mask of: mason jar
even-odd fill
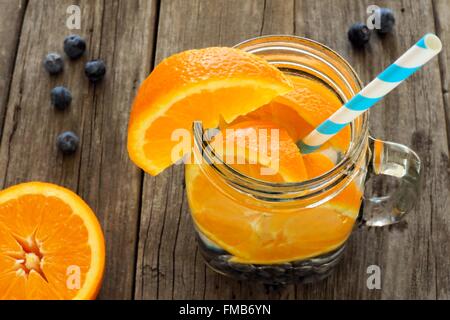
[[[186,165],[186,189],[200,250],[208,266],[217,272],[241,280],[257,281],[269,284],[283,284],[309,282],[322,279],[328,276],[341,258],[347,242],[356,225],[384,226],[399,222],[411,208],[417,198],[420,176],[420,160],[414,151],[403,145],[371,138],[368,129],[369,113],[365,112],[351,123],[351,140],[347,151],[341,155],[332,169],[310,180],[293,183],[278,183],[259,180],[245,175],[225,163],[214,151],[207,132],[199,122],[193,125],[196,163]],[[235,47],[263,58],[286,74],[311,78],[320,82],[333,91],[343,104],[362,89],[362,82],[351,66],[336,52],[313,40],[291,36],[264,36],[242,42]],[[370,190],[365,190],[365,181],[374,176],[379,179],[395,180],[395,188],[387,194],[370,194]]]

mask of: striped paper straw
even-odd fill
[[[346,103],[302,140],[297,142],[297,144],[303,154],[310,153],[317,149],[336,134],[353,120],[371,107],[376,103],[440,52],[442,48],[441,40],[434,34],[427,34],[422,38],[391,65],[387,68],[350,100]]]

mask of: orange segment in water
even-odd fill
[[[290,82],[280,71],[258,56],[244,52],[238,49],[213,47],[204,49],[187,51],[171,56],[159,64],[141,86],[133,105],[130,117],[128,133],[128,153],[133,162],[150,174],[156,175],[181,158],[182,154],[173,159],[172,150],[180,141],[172,141],[172,135],[176,129],[185,129],[191,131],[192,121],[201,120],[205,128],[217,127],[221,116],[229,123],[240,115],[245,114],[269,102],[278,95],[286,93],[292,89]]]
[[[325,204],[328,206],[337,208],[341,211],[355,220],[358,214],[362,196],[362,192],[356,182],[352,181],[338,194],[332,199]],[[318,152],[304,155],[303,158],[309,177],[312,178],[317,177],[333,169],[334,163],[325,155]]]
[[[105,256],[105,251],[103,234],[97,219],[92,211],[82,199],[69,190],[52,184],[36,182],[30,182],[11,187],[0,192],[0,299],[95,299],[100,287],[104,270]]]
[[[200,232],[205,235],[208,239],[234,256],[233,261],[244,263],[255,263],[262,264],[279,263],[304,259],[322,254],[338,248],[350,235],[358,212],[362,194],[354,181],[349,184],[329,201],[315,208],[291,209],[276,209],[267,204],[250,201],[247,195],[238,192],[219,179],[204,173],[204,165],[188,165],[186,171],[187,191],[193,217]],[[316,177],[334,168],[333,162],[320,152],[302,156],[285,130],[280,130],[280,140],[285,140],[288,146],[279,155],[292,153],[296,158],[302,159],[297,162],[280,161],[289,172],[299,171],[303,177]],[[233,124],[228,128],[272,128],[276,127],[273,123],[259,120],[242,120]],[[250,166],[240,168],[241,172],[257,177]],[[286,176],[279,175],[277,180],[270,180],[266,177],[259,177],[264,180],[287,182]],[[296,181],[301,181],[299,176]]]
[[[188,165],[186,169],[187,192],[193,218],[199,231],[211,241],[234,256],[235,262],[265,264],[280,263],[304,259],[328,252],[340,246],[348,237],[353,227],[354,219],[347,214],[343,214],[340,207],[324,206],[310,209],[290,210],[276,210],[268,206],[254,206],[250,204],[247,196],[239,193],[217,180],[204,174],[200,165]]]
[[[244,121],[249,119],[253,119],[270,121],[286,130],[294,141],[301,140],[315,128],[341,107],[342,103],[335,93],[323,84],[315,80],[297,76],[288,76],[295,89],[284,95],[278,96],[271,102],[235,120],[236,121]],[[351,133],[350,127],[347,126],[322,147],[325,148],[331,146],[341,152],[346,152],[350,141]]]
[[[314,129],[313,124],[319,124],[341,106],[341,103],[337,96],[328,88],[324,85],[313,79],[296,76],[288,76],[291,81],[295,86],[295,90],[276,98],[270,103],[259,108],[245,115],[238,117],[231,125],[243,122],[256,121],[271,123],[272,126],[277,126],[284,129],[289,135],[294,142],[302,139]],[[342,152],[346,151],[350,141],[350,127],[346,127],[319,150],[330,149]],[[330,159],[325,157],[319,160],[320,155],[309,157],[315,160],[309,163],[317,167],[308,168],[312,171],[307,170],[310,179],[324,173],[332,168],[333,164]],[[226,123],[221,126],[227,127]],[[325,160],[322,164],[320,160]],[[322,169],[325,171],[319,173]]]
[[[257,120],[250,120],[234,123],[222,130],[220,135],[216,136],[212,144],[218,154],[222,156],[223,160],[228,164],[240,172],[257,179],[276,182],[297,182],[306,180],[308,176],[303,161],[302,157],[296,145],[286,131],[270,122]]]
[[[294,141],[297,141],[304,137],[313,130],[313,127],[307,123],[304,119],[300,117],[296,110],[286,105],[272,101],[272,102],[259,108],[258,109],[243,116],[238,117],[233,123],[251,120],[265,121],[269,121],[281,128],[285,130]]]

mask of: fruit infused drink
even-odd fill
[[[349,236],[357,218],[361,202],[363,176],[357,177],[331,192],[321,191],[321,195],[309,200],[273,201],[241,190],[214,169],[207,162],[186,165],[186,182],[188,198],[193,218],[199,237],[200,246],[209,265],[217,271],[242,279],[253,279],[271,283],[281,283],[304,280],[307,273],[301,263],[311,258],[323,256],[338,251]],[[342,105],[342,101],[332,90],[318,80],[307,76],[287,76],[294,85],[294,90],[275,99],[271,102],[246,115],[239,117],[229,124],[222,124],[221,140],[232,142],[245,141],[247,150],[247,161],[252,152],[258,152],[258,140],[252,146],[251,133],[260,131],[269,132],[276,130],[278,138],[277,151],[279,159],[276,170],[261,173],[268,162],[233,161],[215,165],[219,167],[228,166],[230,170],[249,178],[273,184],[293,184],[316,178],[332,170],[344,155],[350,145],[351,133],[350,127],[344,129],[318,151],[307,155],[301,155],[295,142],[301,139]],[[237,155],[224,146],[220,152],[224,160]],[[211,145],[217,147],[213,139]]]
[[[206,261],[216,271],[241,279],[250,279],[271,283],[299,282],[326,276],[338,261],[356,220],[361,202],[361,189],[365,174],[368,142],[366,116],[360,117],[315,153],[303,156],[296,144],[358,91],[361,86],[352,69],[338,56],[326,47],[306,39],[286,37],[256,39],[235,48],[209,48],[187,51],[171,56],[159,64],[141,86],[131,111],[128,133],[128,153],[133,162],[150,174],[157,175],[174,163],[186,162],[186,190],[201,250]],[[257,141],[246,140],[246,135],[263,132],[271,143],[265,146]],[[179,148],[184,137],[188,137],[188,148]],[[244,152],[234,154],[234,145],[240,144]],[[204,136],[213,136],[209,130],[221,132],[205,142]]]
[[[233,48],[217,47],[181,52],[162,61],[142,84],[132,107],[128,131],[128,153],[134,163],[151,175],[157,175],[175,163],[185,164],[186,191],[201,253],[209,266],[220,273],[237,278],[276,284],[312,281],[325,278],[341,258],[346,243],[357,221],[370,225],[380,226],[395,223],[410,209],[417,192],[420,161],[413,151],[404,146],[370,138],[368,132],[368,113],[363,113],[314,153],[302,155],[297,145],[307,135],[362,89],[361,81],[348,63],[334,51],[312,40],[288,36],[269,36],[249,40]],[[370,214],[359,216],[367,171],[372,175],[392,175],[392,165],[405,170],[403,177],[393,176],[401,182],[400,193],[363,201]]]

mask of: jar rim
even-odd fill
[[[364,112],[359,118],[361,122],[360,129],[360,133],[351,143],[342,160],[329,171],[321,175],[314,178],[299,182],[272,182],[262,180],[243,174],[224,162],[221,157],[216,155],[211,145],[204,138],[207,133],[200,122],[194,122],[193,127],[195,150],[202,150],[202,157],[209,165],[216,172],[234,186],[246,192],[257,193],[259,198],[271,200],[281,195],[285,198],[290,200],[295,199],[303,199],[314,196],[322,192],[327,188],[332,188],[350,176],[354,174],[355,165],[360,157],[365,152],[365,148],[368,135],[368,112]],[[316,41],[304,37],[287,35],[266,35],[245,40],[233,47],[241,49],[256,42],[262,45],[261,48],[267,47],[271,44],[279,44],[281,43],[286,45],[299,43],[308,44],[319,48],[339,61],[351,75],[355,82],[358,90],[362,89],[362,82],[356,72],[344,58],[331,48]],[[348,100],[346,97],[341,98]]]

